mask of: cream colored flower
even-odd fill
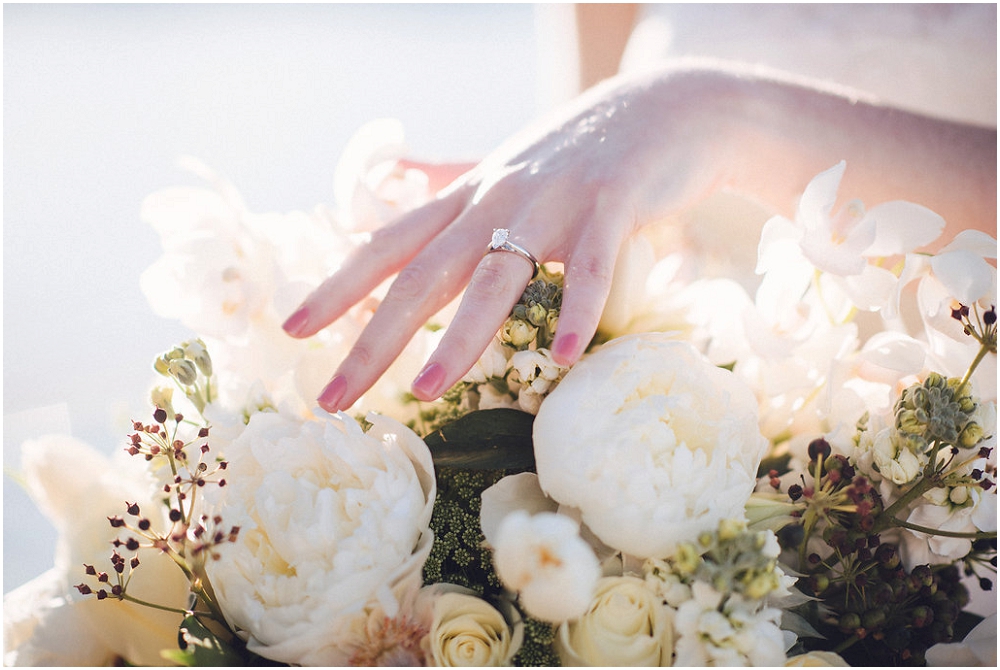
[[[890,480],[897,485],[903,485],[913,481],[919,476],[927,458],[921,459],[910,449],[900,437],[897,431],[892,428],[887,428],[878,432],[874,437],[871,445],[873,462],[882,476]]]
[[[156,513],[166,509],[145,469],[145,463],[122,452],[118,458],[109,459],[86,444],[68,436],[51,435],[24,443],[22,460],[26,489],[44,514],[52,521],[58,533],[54,569],[4,597],[4,662],[17,665],[62,665],[77,662],[99,663],[107,659],[123,659],[135,665],[162,665],[161,650],[176,648],[180,615],[110,598],[99,602],[95,595],[83,596],[71,587],[88,581],[82,565],[93,565],[100,571],[110,571],[111,541],[128,535],[109,525],[107,517],[123,515],[126,501],[138,503],[143,513],[154,523],[154,529],[161,532],[168,525],[165,516]],[[127,593],[135,598],[162,606],[183,609],[187,606],[188,582],[179,568],[164,554],[150,550],[140,553],[141,562],[128,585]]]
[[[814,651],[797,655],[788,658],[783,667],[849,667],[849,664],[841,657],[835,653],[827,651]]]
[[[543,512],[533,515],[523,512],[514,512],[502,520],[497,536],[493,556],[497,573],[504,585],[519,593],[521,605],[534,617],[549,622],[558,623],[581,616],[589,606],[600,574],[600,566],[593,550],[579,535],[579,524],[568,517],[550,512]]]
[[[559,628],[556,644],[563,666],[670,666],[673,652],[673,612],[640,578],[629,576],[601,578],[588,611],[575,621],[563,623]]]
[[[428,526],[435,494],[433,467],[426,445],[412,431],[392,420],[371,413],[367,419],[374,425],[366,432],[343,413],[333,416],[318,412],[315,420],[307,421],[277,413],[254,414],[243,433],[222,448],[229,463],[228,484],[208,501],[210,512],[241,528],[237,543],[224,545],[222,559],[207,565],[221,607],[231,625],[245,633],[250,650],[272,660],[307,665],[342,665],[349,659],[356,644],[357,621],[376,603],[390,619],[398,614],[399,604],[395,586],[419,573],[433,542]]]
[[[701,531],[714,530],[722,519],[743,517],[743,508],[754,487],[756,470],[767,443],[757,427],[757,403],[750,389],[729,372],[712,365],[686,343],[671,340],[667,335],[651,333],[618,338],[578,362],[541,405],[533,431],[538,477],[543,490],[560,503],[580,509],[584,523],[606,544],[641,558],[668,556],[680,542],[695,540]]]
[[[428,638],[432,658],[435,665],[441,667],[493,667],[509,665],[520,648],[523,637],[523,627],[519,621],[512,627],[502,613],[478,596],[456,592],[440,594],[435,600],[433,621]]]

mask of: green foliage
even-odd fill
[[[561,663],[553,644],[557,634],[557,628],[551,624],[528,617],[524,621],[524,637],[522,646],[518,653],[513,660],[515,665],[521,667],[560,667]]]
[[[165,660],[187,667],[201,666],[224,667],[271,666],[282,665],[270,661],[248,651],[242,641],[235,639],[230,643],[225,641],[201,622],[194,614],[186,616],[180,627],[178,637],[178,649],[166,651],[162,653]]]
[[[534,470],[531,436],[532,416],[515,410],[497,409],[473,412],[424,438],[434,459],[438,490],[431,522],[435,538],[434,545],[424,568],[425,583],[446,582],[467,587],[488,598],[497,597],[503,589],[493,569],[491,551],[485,547],[479,519],[482,492],[505,475]]]

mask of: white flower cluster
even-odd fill
[[[580,666],[697,664],[700,660],[774,665],[783,663],[788,642],[779,627],[780,610],[763,606],[766,594],[789,587],[776,565],[778,546],[774,538],[751,547],[751,554],[771,568],[754,586],[753,598],[735,592],[717,593],[708,582],[670,569],[671,561],[700,560],[692,545],[731,518],[743,519],[743,508],[754,487],[756,469],[766,443],[757,428],[756,403],[750,391],[733,375],[712,365],[688,345],[657,333],[618,338],[583,358],[543,403],[533,426],[537,473],[506,477],[484,493],[481,520],[487,542],[493,546],[496,572],[530,616],[559,625],[556,646],[563,664]]]
[[[498,338],[494,338],[487,350],[461,381],[473,384],[472,394],[476,397],[476,409],[514,408],[532,414],[537,414],[543,400],[558,384],[569,368],[554,362],[548,348],[516,350],[507,346]]]
[[[160,234],[164,253],[141,277],[142,288],[155,312],[176,319],[202,336],[213,356],[221,385],[221,404],[235,408],[245,404],[253,386],[261,384],[272,401],[307,416],[330,374],[345,356],[370,316],[373,303],[363,302],[334,324],[307,340],[292,339],[280,328],[298,304],[343,262],[377,224],[429,198],[426,176],[416,170],[392,170],[404,150],[398,122],[385,120],[365,125],[350,142],[337,169],[338,209],[319,204],[311,212],[255,213],[247,209],[235,187],[191,158],[184,165],[208,181],[212,188],[176,187],[152,193],[143,203],[141,216]],[[438,337],[427,329],[417,335],[405,354],[357,405],[365,410],[377,410],[407,421],[415,410],[401,401]]]

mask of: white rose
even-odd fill
[[[665,605],[639,578],[628,576],[601,578],[589,610],[575,621],[564,623],[559,628],[556,644],[563,666],[659,666],[670,665],[673,649],[673,610]]]
[[[391,619],[399,609],[394,587],[420,571],[433,541],[428,526],[436,490],[430,453],[420,438],[396,421],[372,414],[368,418],[373,425],[367,433],[344,413],[332,416],[317,412],[316,420],[306,421],[276,413],[253,414],[244,432],[223,449],[229,464],[228,486],[212,492],[208,511],[241,528],[237,543],[224,545],[222,559],[206,566],[221,606],[230,624],[246,633],[250,650],[272,660],[305,665],[342,665],[350,659],[357,623],[374,600]]]
[[[441,667],[493,667],[509,665],[520,648],[523,636],[523,627],[519,622],[512,628],[501,612],[477,596],[458,592],[450,592],[438,596],[434,603],[434,616],[429,635],[430,650],[435,665]]]
[[[76,652],[75,662],[123,659],[135,665],[162,665],[161,650],[176,648],[181,615],[110,598],[98,602],[95,595],[82,596],[72,585],[84,583],[96,590],[99,584],[84,573],[83,564],[93,565],[97,571],[111,572],[112,540],[128,537],[128,533],[110,526],[108,517],[125,515],[125,501],[138,503],[143,514],[153,522],[155,530],[162,531],[167,521],[156,513],[164,509],[141,458],[128,457],[123,451],[114,460],[106,457],[84,443],[67,436],[52,435],[25,442],[21,452],[26,490],[58,532],[54,569],[4,597],[4,658],[14,664],[65,664]],[[128,584],[127,594],[146,602],[179,609],[187,607],[188,581],[170,557],[148,549],[139,553],[140,563]]]
[[[757,426],[757,403],[751,391],[734,375],[709,363],[690,345],[661,334],[649,333],[618,338],[580,361],[545,400],[535,420],[533,432],[538,477],[543,490],[560,503],[581,509],[582,520],[604,543],[641,558],[668,556],[680,542],[695,540],[700,532],[715,529],[721,519],[742,518],[744,506],[754,488],[756,470],[767,444]]]
[[[849,665],[842,657],[835,653],[827,651],[813,651],[796,655],[788,658],[783,667],[849,667]]]
[[[599,563],[592,549],[579,535],[579,524],[571,518],[551,512],[544,512],[533,515],[523,512],[513,512],[501,522],[494,547],[493,558],[497,573],[504,585],[519,593],[521,603],[533,617],[546,621],[557,623],[583,615],[590,604],[596,584],[601,575]]]

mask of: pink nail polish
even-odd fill
[[[309,310],[303,305],[286,320],[282,327],[289,335],[298,336],[302,332],[309,318]]]
[[[317,400],[320,406],[324,409],[330,412],[335,412],[340,409],[339,404],[345,394],[347,387],[346,378],[342,375],[336,375],[322,391]]]
[[[425,367],[414,380],[412,387],[415,395],[422,400],[431,400],[438,397],[445,374],[445,370],[441,364],[435,362]]]
[[[574,361],[575,356],[579,341],[579,337],[576,334],[570,333],[557,338],[552,350],[553,356],[557,362],[564,364]]]

